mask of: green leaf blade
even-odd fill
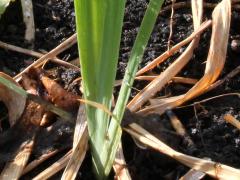
[[[155,23],[159,12],[164,1],[165,0],[151,0],[146,11],[142,22],[136,39],[134,43],[126,70],[121,88],[119,94],[115,108],[113,114],[117,117],[118,123],[114,120],[113,119],[110,121],[109,134],[111,144],[105,146],[109,146],[109,153],[110,153],[108,161],[107,161],[105,166],[106,166],[107,171],[110,171],[118,146],[121,136],[121,128],[118,127],[121,122],[125,109],[131,90],[132,85],[137,71],[138,66],[143,56],[145,48],[147,44],[149,39]]]
[[[12,0],[0,0],[0,18],[1,16],[5,11],[5,10],[8,6],[11,1]]]
[[[97,102],[106,106],[110,111],[111,105],[111,101],[113,90],[113,86],[116,74],[119,49],[125,4],[125,0],[75,0],[76,20],[77,24],[78,42],[80,57],[81,70],[83,81],[84,97],[89,100]],[[93,158],[95,165],[95,169],[100,179],[105,177],[109,174],[105,174],[103,162],[107,155],[102,155],[104,142],[106,141],[107,132],[109,121],[109,115],[100,109],[97,109],[86,105],[86,109],[88,120],[88,125]]]

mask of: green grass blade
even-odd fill
[[[1,17],[1,16],[4,12],[7,7],[11,1],[12,0],[0,0],[0,19]]]
[[[118,99],[113,113],[117,118],[120,122],[122,118],[125,110],[126,104],[127,104],[134,78],[136,74],[139,63],[143,57],[144,51],[149,39],[155,23],[159,12],[164,1],[165,0],[151,0],[149,3],[148,7],[145,14],[142,22],[136,39],[132,50],[128,64],[120,91]],[[107,172],[110,171],[112,163],[114,159],[115,155],[121,136],[121,130],[118,125],[121,122],[117,123],[115,122],[117,121],[111,120],[109,130],[109,135],[111,144],[109,146],[109,154],[110,152],[109,158],[106,162],[106,168]]]
[[[113,89],[113,84],[115,79],[116,73],[119,49],[125,5],[125,0],[75,0],[74,2],[75,6],[79,49],[80,57],[81,70],[83,81],[84,98],[91,101],[94,101],[103,105],[110,109],[111,105],[111,100]],[[99,179],[101,179],[108,175],[104,173],[104,166],[103,161],[107,158],[108,154],[102,154],[103,150],[103,145],[106,140],[107,130],[109,122],[109,115],[100,109],[99,109],[86,105],[86,108],[91,147],[95,169]]]
[[[12,82],[5,78],[1,77],[0,78],[0,84],[2,84],[8,88],[8,89],[13,91],[17,93],[22,96],[27,98],[28,95],[26,91],[20,87],[16,85]]]

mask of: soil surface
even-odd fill
[[[189,135],[194,143],[194,147],[186,143],[183,138],[178,136],[171,125],[167,115],[150,115],[146,117],[137,117],[133,116],[140,124],[144,123],[145,127],[151,132],[156,134],[161,140],[175,149],[187,154],[202,158],[210,158],[216,162],[223,163],[236,168],[240,168],[240,131],[224,121],[223,116],[228,112],[238,119],[240,119],[240,102],[238,96],[226,96],[224,97],[215,99],[193,106],[175,109],[174,112],[183,123]],[[73,0],[33,0],[36,29],[36,40],[32,43],[28,43],[24,41],[24,33],[25,27],[21,17],[21,9],[18,1],[10,6],[0,20],[0,40],[7,43],[41,52],[49,51],[55,47],[75,32],[75,17],[73,4]],[[136,146],[134,142],[130,136],[124,133],[123,138],[123,144],[124,152],[129,170],[133,179],[141,180],[150,179],[177,179],[186,173],[189,169],[172,159],[155,151],[148,149],[142,149]],[[123,77],[131,49],[143,16],[147,6],[147,0],[127,0],[118,66],[117,79],[121,79]],[[139,67],[143,67],[155,58],[167,50],[168,39],[170,30],[169,29],[170,11],[166,11],[160,14],[145,52],[142,62]],[[240,54],[240,12],[233,10],[226,63],[222,72],[220,79],[230,72],[240,64],[238,57]],[[190,63],[180,72],[179,76],[195,78],[199,78],[203,75],[205,67],[205,63],[208,52],[209,42],[211,35],[211,30],[208,30],[202,34],[199,46],[195,51]],[[171,44],[174,45],[189,36],[193,30],[191,9],[188,6],[175,10],[173,18],[173,35]],[[15,75],[35,60],[35,58],[11,51],[0,49],[0,70],[10,75]],[[214,90],[188,103],[190,104],[206,98],[221,94],[233,92],[238,92],[240,88],[240,77],[236,76]],[[79,72],[69,69],[60,67],[57,71],[58,82],[66,89],[79,93],[79,86],[69,87],[74,78],[79,77]],[[177,95],[185,92],[192,86],[181,84],[169,84],[165,88],[159,95]],[[85,179],[95,179],[91,170],[91,158],[89,152],[78,174],[78,178]],[[180,51],[170,58],[160,66],[154,69],[152,73],[160,73],[164,70],[183,52],[186,47],[183,47]],[[78,53],[76,45],[60,55],[60,57],[68,61],[76,58]],[[142,89],[148,82],[136,81],[133,88],[132,97],[138,92],[136,89]],[[205,9],[204,20],[211,18],[212,9]],[[41,170],[36,170],[21,179],[28,179],[37,174]],[[1,104],[0,115],[3,116],[7,111]],[[126,115],[125,120],[131,120],[132,115]],[[48,167],[50,162],[46,162],[41,168]],[[62,172],[51,178],[58,179]],[[51,163],[62,156],[53,158]],[[164,6],[169,5],[166,1]]]

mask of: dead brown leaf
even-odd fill
[[[69,111],[73,111],[77,109],[79,105],[79,102],[76,100],[81,98],[80,97],[69,92],[65,90],[57,83],[53,80],[43,75],[41,78],[41,80],[48,93],[50,98],[53,103],[57,105],[57,106]]]

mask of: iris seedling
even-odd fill
[[[81,71],[83,82],[84,99],[101,104],[110,110],[111,110],[111,100],[113,91],[113,87],[116,75],[121,36],[123,21],[126,0],[74,0],[75,6],[77,30],[80,59]],[[137,69],[154,26],[157,17],[163,2],[163,0],[150,0],[133,47],[131,53],[120,92],[113,112],[114,116],[110,117],[108,113],[99,108],[96,108],[86,104],[86,108],[90,141],[94,169],[98,179],[104,179],[108,176],[112,166],[121,136],[121,129],[119,125],[123,116]]]

